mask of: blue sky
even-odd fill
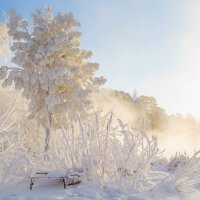
[[[54,13],[60,12],[72,12],[77,20],[82,24],[80,31],[83,33],[81,46],[85,49],[92,50],[94,54],[92,60],[100,64],[100,69],[97,75],[102,75],[107,78],[106,87],[114,89],[123,90],[132,93],[135,89],[139,92],[137,93],[156,97],[158,104],[170,113],[174,113],[179,112],[184,114],[191,113],[200,118],[200,96],[199,92],[200,78],[200,1],[196,0],[120,0],[34,0],[30,1],[26,0],[0,0],[0,12],[8,12],[11,8],[15,8],[22,17],[30,20],[30,13],[32,13],[37,9],[43,9],[48,6],[52,7]],[[0,15],[0,23],[4,20]]]

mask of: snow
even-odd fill
[[[6,190],[0,194],[0,198],[5,200],[9,199],[18,199],[22,200],[29,199],[69,199],[122,199],[127,196],[126,195],[118,190],[114,188],[102,187],[97,184],[83,184],[75,186],[69,186],[68,188],[64,189],[63,188],[63,184],[58,182],[59,181],[52,180],[54,181],[43,181],[43,183],[38,184],[37,188],[34,188],[31,192],[28,188],[29,184],[28,182],[15,187],[14,189],[10,189]]]
[[[56,180],[40,180],[37,184],[37,186],[33,187],[33,191],[29,190],[29,181],[7,188],[0,189],[0,199],[5,200],[60,200],[65,199],[88,200],[92,200],[96,199],[97,200],[104,199],[113,200],[117,199],[138,200],[196,200],[200,200],[200,192],[198,187],[191,193],[182,194],[175,190],[169,185],[163,185],[163,187],[155,190],[141,193],[130,191],[123,191],[113,186],[103,186],[100,184],[84,183],[78,184],[80,185],[68,186],[65,190],[63,187],[63,182]]]

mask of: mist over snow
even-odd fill
[[[200,130],[200,123],[199,119],[191,115],[184,115],[178,114],[170,115],[165,112],[164,113],[165,116],[159,116],[154,110],[150,111],[153,112],[149,115],[145,113],[145,109],[150,109],[144,105],[141,105],[140,100],[140,96],[136,97],[127,93],[120,91],[106,89],[102,89],[99,93],[94,94],[94,104],[96,109],[98,108],[102,109],[105,113],[109,111],[113,111],[116,116],[121,119],[131,127],[137,128],[139,129],[144,118],[146,121],[146,127],[148,135],[155,135],[158,137],[159,145],[161,149],[165,149],[165,155],[169,157],[173,154],[177,152],[186,152],[191,156],[194,152],[194,151],[199,149],[199,142],[200,138],[199,134]],[[147,106],[153,105],[154,102],[152,100]],[[153,128],[150,125],[155,124]],[[144,109],[142,113],[140,109]]]

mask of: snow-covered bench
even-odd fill
[[[36,172],[34,176],[29,177],[30,179],[30,189],[31,191],[34,184],[34,180],[45,179],[59,179],[63,181],[64,187],[65,189],[66,187],[66,186],[70,185],[79,184],[81,182],[80,175],[81,177],[80,173],[68,173],[65,171],[51,171],[47,172]]]

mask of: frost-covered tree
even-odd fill
[[[16,90],[22,90],[23,96],[30,100],[29,109],[30,113],[30,117],[35,118],[44,127],[46,132],[45,141],[45,151],[49,150],[49,141],[52,128],[59,128],[66,118],[72,122],[77,114],[84,114],[91,107],[90,94],[93,90],[97,90],[106,80],[102,77],[95,77],[95,73],[98,68],[98,64],[85,61],[92,56],[92,51],[80,50],[80,41],[81,33],[76,30],[80,25],[74,18],[72,14],[63,14],[59,13],[53,18],[51,8],[48,8],[43,16],[42,11],[38,11],[33,16],[33,26],[29,26],[27,21],[23,19],[13,10],[10,12],[7,25],[9,35],[12,39],[12,44],[11,49],[14,55],[12,61],[17,67],[10,70],[7,66],[0,69],[1,78],[5,78],[3,86],[8,86],[14,83]]]
[[[137,98],[136,105],[141,116],[145,118],[146,122],[147,128],[153,130],[162,130],[163,127],[164,129],[164,122],[168,121],[167,120],[167,115],[164,109],[160,108],[157,104],[157,102],[155,98],[153,97],[145,96],[141,96]]]

